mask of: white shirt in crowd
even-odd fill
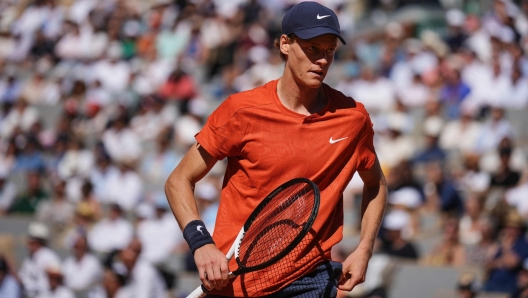
[[[151,264],[145,260],[138,259],[132,270],[130,280],[130,285],[133,295],[130,297],[135,298],[153,298],[164,297],[166,289],[165,284],[161,276],[155,267]]]
[[[90,176],[90,180],[94,187],[94,194],[98,199],[103,200],[108,192],[108,190],[111,186],[110,181],[114,181],[114,176],[119,176],[119,169],[113,165],[109,165],[104,172],[98,167],[94,167],[91,172]]]
[[[42,247],[36,251],[32,257],[28,256],[23,262],[19,274],[26,293],[30,297],[35,297],[37,294],[42,293],[48,290],[49,286],[48,278],[46,273],[46,269],[57,264],[60,264],[60,258],[54,251],[47,247]]]
[[[477,172],[471,171],[469,169],[461,179],[461,185],[463,189],[468,193],[483,193],[488,190],[491,180],[489,173],[481,171]]]
[[[513,137],[514,133],[513,127],[508,120],[504,119],[496,122],[492,121],[485,123],[482,129],[476,144],[477,146],[476,148],[479,153],[484,153],[496,150],[499,144],[503,138],[508,137]]]
[[[64,179],[68,178],[75,175],[80,175],[84,177],[88,176],[91,170],[94,163],[94,157],[93,153],[89,150],[68,150],[58,164],[57,169],[59,176]]]
[[[388,137],[380,137],[376,145],[376,151],[379,157],[380,162],[383,166],[387,166],[391,167],[395,166],[401,162],[401,161],[408,160],[415,154],[416,147],[415,143],[411,137],[403,135],[399,137],[392,139]]]
[[[88,293],[88,298],[129,298],[133,297],[133,290],[130,285],[125,285],[127,286],[120,287],[115,294],[114,297],[109,297],[103,287],[99,286],[97,287],[93,290]]]
[[[509,95],[504,97],[502,105],[506,108],[515,109],[523,109],[528,108],[528,78],[522,77],[517,80],[511,87]]]
[[[122,91],[126,89],[128,84],[131,70],[129,64],[125,62],[121,61],[117,61],[113,62],[108,60],[103,60],[95,63],[93,67],[93,72],[94,78],[99,80],[102,83],[103,87],[111,92],[118,92]]]
[[[474,151],[478,140],[481,134],[482,129],[482,125],[476,121],[463,122],[462,120],[454,120],[447,123],[442,130],[439,141],[440,147],[444,149],[451,150],[457,150],[463,153],[468,153]]]
[[[159,264],[168,258],[177,245],[182,242],[183,238],[182,234],[174,217],[171,213],[166,212],[164,216],[160,218],[150,219],[146,219],[140,222],[137,227],[137,235],[142,245],[142,250],[141,257],[149,262],[153,264]]]
[[[129,128],[123,128],[122,130],[118,131],[114,129],[110,129],[104,132],[102,138],[103,143],[108,153],[112,159],[117,162],[131,160],[136,160],[140,157],[141,153],[141,146],[139,137]]]
[[[431,94],[431,90],[427,86],[422,83],[413,82],[405,88],[399,89],[397,93],[400,100],[406,107],[423,107],[427,102],[430,98]]]
[[[139,202],[143,193],[143,181],[140,175],[136,172],[132,170],[128,170],[124,171],[120,171],[115,175],[110,176],[106,186],[106,193],[99,199],[106,203],[117,203],[122,208],[127,211],[132,210]]]
[[[128,220],[121,218],[112,221],[112,220],[106,218],[96,223],[92,229],[88,234],[88,239],[89,247],[98,252],[104,253],[108,253],[114,250],[124,249],[129,244],[133,237],[133,226]]]
[[[528,198],[528,182],[519,185],[509,190],[505,195],[506,202],[511,206],[517,209],[519,214],[524,217],[528,216],[528,200],[525,198]]]
[[[462,244],[469,245],[474,245],[478,244],[481,240],[482,239],[482,235],[479,229],[472,229],[472,221],[470,217],[471,216],[465,215],[460,219],[459,228],[459,240]]]
[[[11,181],[7,181],[7,179],[6,179],[2,188],[0,188],[0,211],[5,211],[9,209],[9,208],[12,204],[17,194],[17,189],[15,184]]]
[[[11,137],[13,132],[15,128],[19,127],[25,132],[29,130],[33,124],[37,122],[39,117],[39,114],[37,109],[28,105],[22,112],[18,108],[13,108],[2,122],[2,127],[0,127],[0,137],[4,137],[7,138]]]
[[[99,259],[90,253],[87,253],[79,260],[72,256],[64,260],[62,267],[64,278],[64,284],[71,289],[77,291],[87,290],[101,280],[103,271]]]
[[[390,111],[394,106],[396,99],[396,93],[391,81],[381,77],[372,82],[364,80],[359,80],[354,83],[351,89],[352,93],[347,95],[364,104],[369,112],[376,113],[380,111]],[[372,90],[376,90],[376,92],[372,92]]]
[[[44,292],[36,296],[36,298],[75,298],[75,296],[73,292],[68,288],[64,286],[60,286],[53,290],[47,290]]]

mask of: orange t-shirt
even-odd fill
[[[291,111],[281,103],[276,91],[278,79],[252,90],[235,94],[226,99],[210,116],[201,132],[196,135],[196,139],[206,151],[219,160],[227,157],[228,161],[213,238],[217,246],[222,252],[227,253],[242,226],[251,213],[264,197],[281,184],[295,177],[305,177],[315,182],[321,190],[320,210],[312,228],[313,233],[309,233],[303,241],[292,253],[296,256],[286,264],[278,263],[262,270],[242,275],[232,280],[229,285],[220,291],[213,290],[211,294],[234,297],[256,297],[272,294],[313,269],[322,262],[330,259],[331,247],[342,240],[343,216],[342,193],[355,172],[369,169],[374,164],[376,157],[374,149],[372,124],[364,106],[327,85],[323,85],[329,99],[326,107],[320,112],[307,116]],[[238,267],[233,257],[229,263],[230,271]],[[280,267],[280,273],[266,274],[267,271],[274,270]]]

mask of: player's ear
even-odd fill
[[[282,34],[280,38],[280,45],[279,50],[280,48],[281,53],[287,56],[288,55],[291,43],[291,38],[286,35],[287,34]]]

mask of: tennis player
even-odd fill
[[[323,83],[333,59],[339,40],[344,44],[336,14],[330,9],[315,2],[302,2],[291,8],[282,20],[282,34],[275,44],[286,63],[282,78],[251,90],[230,96],[212,113],[204,127],[196,136],[197,142],[189,151],[167,180],[165,190],[173,212],[193,253],[202,283],[211,291],[207,297],[336,297],[338,289],[349,291],[364,281],[368,262],[371,257],[375,238],[383,217],[387,195],[386,184],[373,145],[373,130],[369,115],[362,104]],[[243,224],[258,203],[277,186],[295,177],[305,177],[315,182],[321,190],[321,203],[318,215],[311,232],[293,253],[297,254],[294,263],[271,265],[282,266],[279,274],[266,275],[259,271],[242,275],[232,280],[228,279],[229,268],[237,268],[234,258],[228,263],[225,256]],[[331,261],[331,248],[343,238],[343,191],[356,171],[364,182],[360,243],[356,250],[342,263]],[[214,233],[212,238],[200,220],[193,194],[194,185],[221,159],[228,160]],[[277,272],[270,269],[264,272]]]

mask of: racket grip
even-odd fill
[[[202,290],[203,285],[198,286],[193,292],[188,295],[187,298],[203,298],[208,294],[206,293],[205,293],[203,289]]]
[[[207,293],[203,284],[198,287],[190,294],[185,298],[204,298],[207,294]],[[236,277],[236,275],[231,272],[228,275],[229,279],[232,279]]]

